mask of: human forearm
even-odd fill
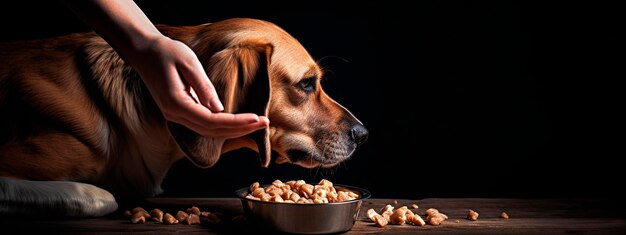
[[[163,36],[150,21],[137,5],[132,0],[63,0],[82,20],[102,37],[120,54],[126,59],[132,60],[137,56],[138,52],[150,47],[155,40]]]

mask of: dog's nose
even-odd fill
[[[363,125],[357,124],[353,126],[352,127],[350,131],[350,136],[354,142],[355,141],[358,144],[356,145],[360,145],[366,141],[368,137],[369,133],[367,129],[363,126]]]

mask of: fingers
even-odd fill
[[[194,102],[199,103],[200,103],[198,96],[195,92],[193,88],[189,88],[189,94],[194,101]]]
[[[173,116],[167,118],[171,121],[176,122],[184,125],[199,134],[210,137],[236,138],[247,134],[259,129],[269,127],[269,120],[267,117],[261,116],[251,113],[242,113],[238,114],[224,113],[213,113],[205,107],[191,101],[192,102],[187,102],[176,110],[181,110]]]
[[[182,64],[178,65],[178,68],[185,80],[193,89],[197,95],[200,102],[214,112],[220,112],[225,109],[220,101],[214,86],[213,85],[206,74],[202,66],[193,52],[194,51],[189,50],[192,57],[187,64]]]
[[[207,137],[220,138],[227,139],[240,137],[246,135],[255,131],[261,129],[265,128],[269,126],[269,120],[265,117],[259,117],[259,122],[250,123],[236,127],[232,127],[226,128],[218,126],[209,126],[200,124],[189,119],[182,117],[179,123],[194,131],[199,134]]]
[[[230,128],[242,126],[247,124],[259,122],[259,116],[255,114],[249,113],[236,114],[224,113],[213,113],[205,107],[195,103],[188,102],[182,106],[180,114],[186,118],[193,121],[198,124],[205,126],[213,126],[217,127]]]
[[[237,128],[219,128],[212,131],[218,135],[215,135],[219,138],[227,138],[225,139],[233,138],[237,138],[243,136],[244,136],[253,132],[267,127],[266,125],[259,122],[260,123],[255,123],[244,126]]]

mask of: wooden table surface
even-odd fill
[[[397,206],[419,204],[417,212],[422,215],[424,210],[433,207],[448,215],[451,218],[439,226],[428,225],[421,227],[409,225],[389,225],[383,228],[376,227],[365,216],[365,211],[370,208],[378,209],[387,204],[394,204],[394,199],[369,199],[364,202],[358,220],[349,234],[382,234],[393,233],[407,234],[411,233],[428,234],[573,234],[626,234],[626,217],[620,206],[616,205],[612,202],[598,199],[481,199],[453,198],[445,199],[433,198],[418,200],[397,200]],[[243,213],[240,200],[233,198],[154,198],[141,205],[148,210],[157,207],[174,215],[178,210],[183,210],[194,205],[205,211],[221,211],[226,222],[219,225],[205,223],[198,225],[188,225],[184,224],[172,225],[158,224],[150,221],[145,224],[131,224],[118,213],[101,218],[83,219],[64,219],[52,220],[46,219],[0,218],[0,234],[10,234],[2,231],[61,233],[113,233],[117,234],[130,233],[145,233],[149,234],[178,233],[184,234],[191,233],[218,234],[241,233],[258,233],[259,229],[249,222],[235,222],[228,219]],[[478,221],[470,221],[465,219],[468,209],[472,209],[480,213]],[[507,212],[511,218],[506,220],[499,217],[502,211]]]

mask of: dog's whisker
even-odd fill
[[[327,55],[329,56],[324,56],[322,57],[318,60],[317,61],[318,64],[321,64],[323,61],[324,60],[329,58],[338,59],[344,62],[349,63],[350,61],[342,57],[333,55]]]
[[[313,178],[316,178],[318,173],[319,173],[319,168],[320,170],[321,166],[322,165],[318,166],[317,165],[315,173]]]
[[[343,165],[344,169],[347,170],[348,170],[347,164],[346,161],[344,161],[339,165]]]
[[[318,144],[324,139],[322,138],[320,138],[315,144],[315,148],[318,148]]]

